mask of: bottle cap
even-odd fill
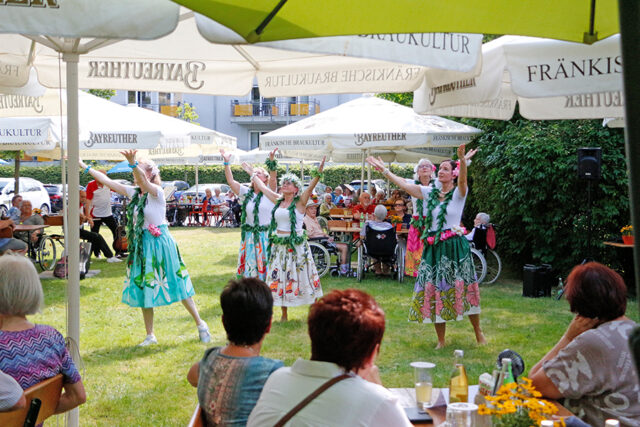
[[[456,350],[454,350],[454,356],[457,357],[463,357],[464,353],[464,351],[460,349]]]
[[[511,358],[502,358],[501,361],[502,365],[509,364],[513,363]]]

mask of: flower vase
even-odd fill
[[[623,243],[629,245],[633,245],[634,243],[634,236],[632,235],[623,235],[622,237]]]
[[[398,223],[397,225],[396,223],[396,231],[399,232],[402,230],[402,223]]]

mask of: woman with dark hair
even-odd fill
[[[317,397],[292,418],[291,425],[317,426],[411,426],[395,396],[381,385],[375,361],[379,351],[385,328],[385,315],[372,296],[355,289],[333,291],[312,305],[308,317],[308,330],[311,341],[311,360],[298,359],[292,366],[279,369],[269,377],[257,403],[249,418],[247,426],[273,426],[303,399],[328,381],[343,374],[349,374]]]
[[[273,300],[271,292],[264,282],[255,278],[243,278],[238,280],[229,282],[221,294],[222,322],[227,335],[228,343],[223,347],[214,347],[205,351],[203,359],[192,366],[187,376],[190,383],[198,389],[198,399],[208,425],[245,425],[252,410],[269,375],[284,364],[280,361],[259,356],[263,340],[271,327]]]
[[[122,302],[132,307],[141,307],[147,336],[140,346],[146,346],[158,343],[153,328],[154,307],[167,305],[180,301],[195,321],[200,340],[205,343],[211,341],[208,326],[200,317],[192,297],[195,293],[192,283],[175,241],[169,232],[166,217],[166,202],[161,184],[159,168],[151,161],[136,161],[137,150],[127,150],[122,152],[133,172],[135,186],[124,185],[93,169],[80,160],[80,168],[102,184],[114,191],[130,199],[127,209],[127,233],[129,253]]]
[[[238,257],[237,277],[257,277],[262,280],[266,280],[267,266],[268,231],[271,220],[271,212],[274,206],[272,201],[263,196],[262,192],[256,190],[256,186],[252,184],[248,186],[241,184],[234,179],[230,164],[231,154],[225,154],[224,150],[220,150],[224,163],[226,180],[231,189],[238,197],[241,203],[241,217],[239,222],[241,229],[241,239]],[[276,187],[276,164],[275,155],[277,148],[271,152],[267,161],[268,173],[263,167],[257,167],[253,169],[261,181],[275,191]]]
[[[368,162],[401,188],[423,203],[422,218],[418,218],[416,229],[421,231],[421,238],[424,246],[409,312],[409,320],[424,323],[434,323],[438,341],[436,349],[443,348],[445,344],[446,322],[462,320],[463,316],[469,316],[478,344],[485,344],[486,340],[480,326],[480,306],[479,289],[468,241],[463,237],[463,229],[459,226],[468,191],[467,180],[467,167],[465,159],[465,145],[460,145],[457,150],[458,158],[464,160],[457,163],[451,160],[444,161],[439,165],[438,176],[439,186],[427,186],[410,183],[389,171],[382,160],[369,157]]]
[[[633,359],[628,344],[628,337],[637,324],[625,316],[626,306],[626,286],[620,275],[609,268],[597,262],[590,262],[574,267],[567,279],[565,295],[575,316],[559,341],[531,370],[529,374],[535,388],[545,396],[554,399],[565,398],[564,406],[592,426],[603,426],[607,418],[615,418],[624,426],[640,426],[640,387],[638,376],[634,371]]]

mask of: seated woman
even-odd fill
[[[328,238],[331,244],[335,246],[336,250],[340,253],[340,262],[339,273],[343,275],[347,274],[349,269],[348,256],[348,246],[344,243],[334,243],[333,238],[325,234],[317,219],[317,203],[312,200],[309,200],[306,205],[305,217],[302,219],[307,232],[308,238],[312,239],[317,238]]]
[[[407,209],[405,201],[401,198],[397,198],[393,204],[393,211],[390,212],[390,216],[391,215],[397,216],[401,218],[403,223],[408,227],[412,218],[411,215],[406,212]]]
[[[244,278],[229,282],[221,294],[222,321],[229,342],[223,347],[214,347],[205,351],[203,359],[191,366],[186,379],[198,390],[198,399],[206,420],[206,425],[216,426],[245,425],[250,413],[257,401],[264,384],[271,373],[284,365],[281,361],[264,358],[259,355],[263,340],[271,327],[273,300],[270,289],[264,282],[255,278]]]
[[[23,200],[20,209],[20,213],[19,224],[26,225],[44,225],[44,220],[40,214],[33,213],[32,205],[29,200]],[[30,239],[32,244],[36,245],[43,232],[42,230],[36,230],[34,231],[22,231],[14,233],[16,237],[28,243]]]
[[[626,286],[619,274],[599,263],[590,262],[575,267],[568,277],[565,292],[571,311],[576,314],[561,339],[531,370],[529,374],[534,386],[546,397],[554,399],[565,398],[564,405],[584,421],[594,426],[603,426],[607,418],[615,418],[624,426],[640,426],[640,400],[638,396],[640,388],[638,377],[634,371],[632,354],[629,349],[628,337],[637,324],[625,316],[626,306]]]
[[[385,313],[370,295],[356,289],[334,290],[311,306],[308,318],[308,330],[311,343],[311,360],[298,359],[292,366],[279,369],[271,375],[265,384],[259,399],[248,420],[247,426],[273,426],[302,400],[328,381],[344,374],[349,374],[318,396],[307,406],[295,414],[288,425],[301,426],[386,426],[402,427],[411,425],[400,404],[391,392],[382,386],[375,362],[379,351],[385,328]]]
[[[62,393],[55,413],[61,413],[72,409],[86,401],[85,390],[80,376],[66,348],[63,336],[55,329],[46,325],[33,324],[27,320],[26,316],[39,312],[43,304],[43,292],[36,269],[28,258],[12,254],[6,254],[0,258],[0,370],[14,378],[24,390],[61,372],[64,376]]]
[[[330,210],[338,207],[332,202],[332,198],[331,194],[329,194],[325,193],[323,197],[323,202],[320,206],[320,216],[328,218],[330,217]]]
[[[476,215],[474,222],[474,228],[470,232],[465,235],[466,239],[470,241],[474,241],[475,233],[478,228],[484,229],[486,234],[486,228],[490,222],[490,217],[487,213],[481,212]]]
[[[399,189],[394,189],[396,190],[393,190],[390,197],[386,200],[385,205],[394,206],[395,202],[399,201],[397,200],[402,200],[401,194]]]

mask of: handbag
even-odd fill
[[[282,427],[296,414],[301,410],[322,393],[335,384],[345,379],[350,378],[356,376],[351,373],[346,373],[339,376],[332,378],[323,384],[299,403],[280,419],[273,427]]]
[[[79,262],[80,280],[84,279],[90,268],[91,248],[91,242],[80,242],[79,253]],[[68,278],[68,256],[65,253],[56,263],[53,273],[54,277],[61,278]]]

